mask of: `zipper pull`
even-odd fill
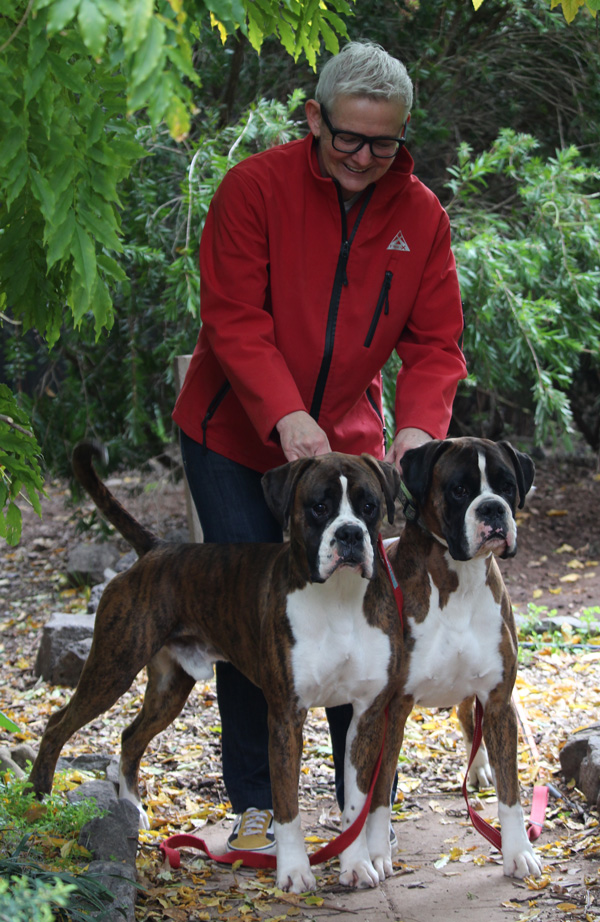
[[[342,244],[340,255],[342,275],[342,284],[347,287],[348,283],[348,279],[346,270],[347,262],[349,257],[350,247],[350,242],[346,239]]]
[[[389,292],[391,285],[392,276],[392,272],[388,270],[385,274],[385,278],[384,289],[385,293],[384,310],[384,315],[388,316],[389,312]]]

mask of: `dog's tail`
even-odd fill
[[[100,443],[93,441],[82,441],[74,448],[72,458],[72,468],[77,481],[83,486],[105,518],[115,527],[136,552],[138,556],[142,556],[161,542],[159,538],[140,524],[125,510],[99,478],[92,463],[94,458],[106,462],[107,458],[106,449]]]

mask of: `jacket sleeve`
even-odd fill
[[[396,348],[402,363],[397,380],[395,412],[396,416],[396,430],[413,426],[425,431],[435,438],[445,438],[450,422],[453,402],[459,380],[466,377],[466,365],[460,345],[463,329],[463,315],[454,257],[451,250],[449,220],[446,212],[442,210],[437,230],[410,316]]]
[[[257,181],[246,179],[241,170],[234,168],[224,178],[211,203],[200,245],[201,315],[204,333],[231,386],[263,442],[271,438],[276,422],[288,413],[306,408],[282,354],[277,347],[272,316],[268,299],[269,263],[269,230],[265,208]]]

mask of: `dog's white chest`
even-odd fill
[[[383,631],[368,624],[364,616],[363,605],[368,580],[347,569],[337,570],[324,584],[311,584],[289,596],[287,602],[287,613],[294,639],[293,647],[291,652],[295,690],[303,707],[323,706],[328,707],[350,702],[360,711],[369,705],[388,682],[388,669],[391,651],[389,638]]]
[[[411,655],[406,691],[420,704],[429,707],[446,707],[454,705],[473,694],[477,695],[484,705],[490,692],[502,679],[502,663],[500,647],[502,619],[500,607],[485,584],[485,560],[468,561],[465,567],[451,563],[460,573],[460,588],[450,595],[447,605],[440,609],[438,591],[432,584],[431,607],[424,621],[417,623],[410,619],[410,629],[415,642]]]

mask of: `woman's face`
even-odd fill
[[[374,157],[366,143],[355,153],[340,152],[332,146],[332,136],[321,112],[321,106],[314,99],[306,102],[306,113],[309,127],[313,135],[319,139],[318,152],[319,163],[322,175],[337,180],[341,187],[344,199],[349,199],[383,176],[393,163],[393,158]],[[343,96],[336,99],[331,107],[327,109],[327,116],[334,129],[374,137],[400,138],[403,134],[404,123],[409,117],[402,102],[387,100],[376,100],[366,97]]]

